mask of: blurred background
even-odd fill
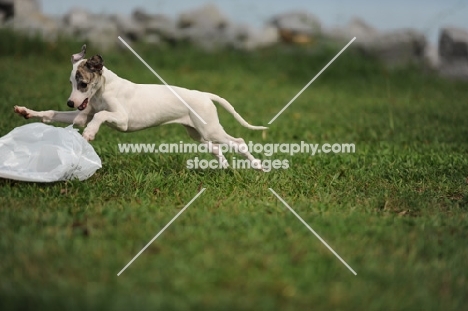
[[[375,56],[391,66],[417,62],[423,62],[447,76],[468,77],[466,62],[459,62],[461,58],[466,60],[468,35],[467,1],[453,0],[445,1],[427,0],[373,2],[366,0],[352,1],[303,1],[299,0],[283,1],[250,1],[244,0],[230,1],[224,0],[208,2],[204,0],[178,1],[151,1],[147,0],[125,1],[84,0],[79,2],[52,0],[45,1],[33,0],[0,0],[0,22],[3,28],[11,28],[32,35],[39,35],[47,41],[53,41],[60,37],[67,37],[78,41],[85,40],[102,50],[108,50],[118,45],[117,35],[133,41],[145,42],[155,45],[189,42],[205,50],[213,50],[225,47],[244,50],[252,50],[286,42],[298,45],[313,45],[320,41],[347,42],[356,35],[357,40],[354,46],[369,55]]]
[[[14,115],[15,104],[35,110],[70,110],[66,103],[70,95],[70,56],[87,43],[87,55],[102,54],[106,68],[135,83],[161,83],[116,37],[122,36],[168,84],[213,93],[227,99],[250,124],[269,126],[264,132],[246,130],[223,108],[218,108],[220,122],[230,135],[257,143],[355,143],[356,154],[276,154],[271,159],[289,160],[290,168],[262,174],[252,170],[190,170],[185,163],[195,157],[212,160],[209,154],[123,154],[118,150],[119,143],[192,143],[182,126],[170,125],[125,134],[102,125],[92,145],[104,164],[89,180],[39,184],[0,179],[0,310],[313,310],[465,310],[468,303],[467,235],[468,229],[468,109],[468,1],[442,0],[345,1],[281,0],[204,1],[0,0],[0,137],[25,124],[37,121]],[[133,256],[204,186],[208,189],[120,277],[115,276]],[[271,186],[359,274],[355,277],[270,193]],[[267,123],[354,37],[358,38],[271,124]],[[254,152],[255,157],[267,159],[266,155]],[[230,161],[237,155],[226,154]]]
[[[136,8],[144,8],[147,13],[163,13],[175,19],[179,13],[191,8],[199,7],[209,2],[216,4],[233,22],[244,23],[259,27],[269,20],[272,16],[293,10],[306,11],[317,15],[326,27],[343,26],[352,18],[359,17],[380,30],[404,27],[411,27],[425,32],[433,43],[437,38],[439,28],[448,24],[461,27],[468,28],[467,9],[467,1],[453,0],[442,1],[436,0],[415,0],[407,1],[401,0],[376,2],[368,0],[347,1],[337,0],[326,1],[308,0],[292,0],[288,1],[276,0],[251,1],[247,0],[220,0],[216,1],[198,0],[157,1],[143,0],[127,1],[83,0],[78,3],[72,1],[49,0],[41,2],[44,12],[51,15],[64,15],[73,7],[79,6],[87,9],[94,13],[117,14],[129,14]]]

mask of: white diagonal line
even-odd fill
[[[124,39],[119,36],[118,39],[136,56],[152,73],[158,77],[179,100],[193,113],[206,125],[207,124],[197,113],[186,101],[175,92],[171,86],[167,84],[161,76],[155,71],[135,52],[127,43]]]
[[[311,81],[294,97],[294,98],[290,100],[288,104],[273,118],[272,118],[268,124],[270,124],[284,112],[301,94],[319,77],[321,73],[327,69],[329,65],[331,65],[347,47],[349,47],[354,40],[356,40],[356,36],[333,58]]]
[[[152,243],[171,225],[173,221],[174,221],[192,204],[206,189],[207,188],[203,188],[180,212],[160,231],[141,251],[121,270],[117,275],[118,276],[124,272],[146,249]]]
[[[305,226],[323,243],[340,261],[355,275],[357,275],[357,273],[339,256],[322,238],[304,221],[287,203],[271,188],[268,189],[288,208]]]

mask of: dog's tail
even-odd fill
[[[222,98],[215,94],[209,93],[205,93],[210,99],[217,102],[223,107],[230,113],[231,113],[238,122],[243,126],[252,130],[263,130],[268,129],[268,127],[260,126],[255,126],[250,124],[237,113],[234,108],[228,101],[223,98]]]

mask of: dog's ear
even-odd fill
[[[98,72],[96,73],[102,74],[102,70],[104,62],[101,56],[99,55],[94,55],[94,56],[87,60],[86,63],[86,67],[93,72]]]
[[[76,54],[73,54],[71,58],[72,65],[79,61],[83,59],[85,57],[86,51],[86,44],[84,44],[81,49],[81,52]]]

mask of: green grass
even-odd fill
[[[356,144],[356,153],[345,155],[274,155],[290,161],[291,168],[264,173],[248,170],[187,170],[184,163],[197,154],[119,154],[117,143],[167,143],[190,142],[181,126],[172,125],[131,133],[120,133],[103,126],[92,144],[102,159],[103,168],[88,180],[41,184],[0,180],[0,310],[45,310],[57,309],[76,310],[460,310],[467,306],[468,271],[466,267],[468,220],[468,140],[467,114],[468,90],[465,84],[446,81],[416,68],[387,71],[373,60],[365,59],[350,49],[341,56],[272,124],[266,135],[243,128],[222,108],[218,109],[223,126],[234,136],[261,143],[323,143],[348,142]],[[284,47],[248,53],[229,51],[207,54],[186,46],[166,47],[135,46],[137,50],[168,83],[216,93],[229,100],[250,123],[263,126],[342,48],[330,46],[295,49]],[[67,110],[66,101],[69,95],[70,54],[78,52],[81,44],[67,41],[51,44],[25,39],[2,32],[0,51],[0,137],[28,121],[13,115],[13,105],[23,105],[36,110]],[[103,55],[107,66],[122,77],[141,83],[159,82],[127,49]],[[267,189],[272,187],[359,274],[354,277]],[[120,277],[116,275],[160,229],[203,187],[207,189]],[[99,53],[89,46],[88,55]]]

